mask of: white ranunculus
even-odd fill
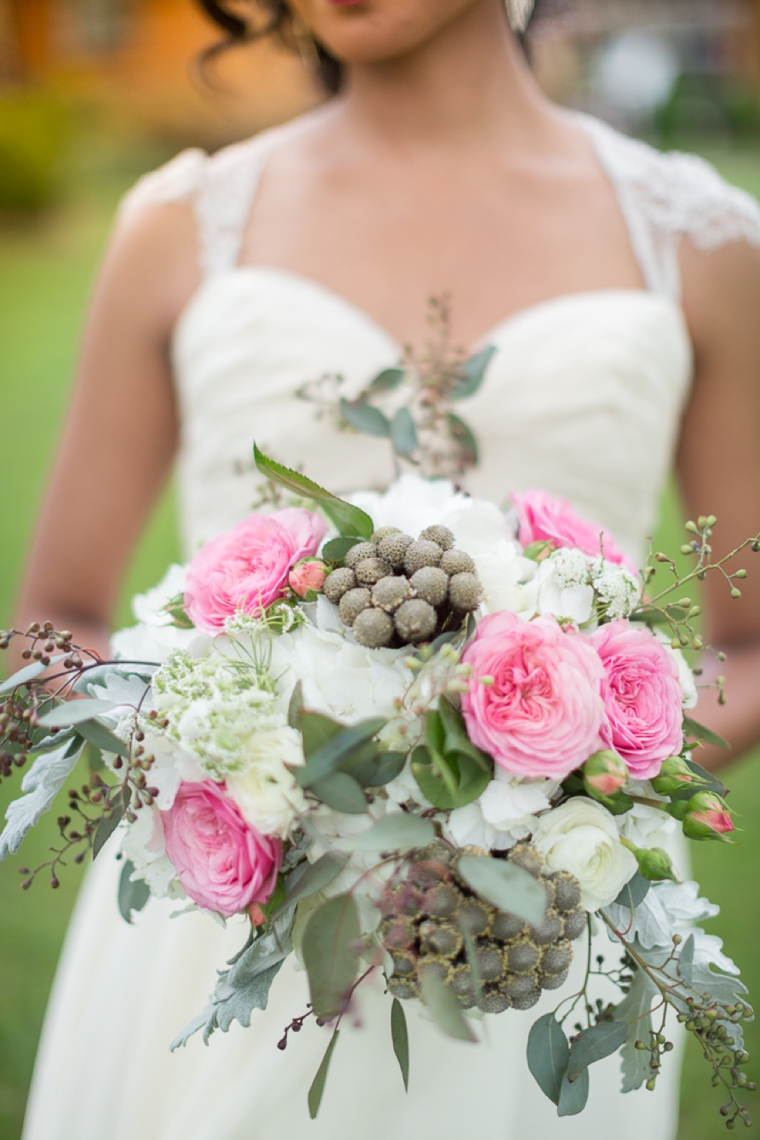
[[[501,831],[485,821],[479,801],[475,801],[463,807],[455,809],[448,817],[441,816],[440,820],[444,837],[457,847],[475,846],[488,850],[505,850],[514,845],[515,841],[510,834]]]
[[[460,505],[468,501],[464,495],[455,491],[453,484],[446,480],[425,480],[411,473],[403,473],[383,494],[369,491],[360,491],[348,497],[350,501],[364,510],[372,517],[375,527],[395,526],[415,538],[425,529],[431,525],[444,523],[446,514]]]
[[[264,835],[289,838],[300,817],[307,809],[308,805],[303,792],[296,782],[288,767],[304,764],[300,733],[287,726],[277,728],[254,732],[241,748],[241,769],[227,777],[226,786],[229,793],[240,809],[245,821]]]
[[[659,847],[668,849],[674,835],[680,828],[677,822],[664,811],[645,805],[634,803],[632,809],[622,816],[616,817],[620,834],[635,846],[644,849]]]
[[[471,844],[493,850],[507,850],[520,840],[531,835],[538,823],[537,816],[551,807],[551,798],[556,792],[559,785],[549,780],[521,781],[510,776],[497,767],[494,779],[476,801],[452,812],[448,820],[441,820],[447,838],[459,847]]]
[[[575,876],[580,883],[584,908],[592,912],[613,902],[622,888],[637,871],[637,862],[634,856],[620,841],[614,817],[602,806],[585,798],[576,797],[541,817],[532,838],[550,871],[565,870]]]
[[[372,717],[393,717],[396,712],[396,701],[402,697],[409,684],[409,674],[404,664],[408,651],[368,649],[346,640],[343,636],[307,625],[296,631],[273,639],[271,673],[281,678],[279,686],[281,703],[285,708],[296,683],[301,680],[305,706],[348,723],[354,723]]]

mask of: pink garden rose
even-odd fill
[[[310,592],[317,593],[321,591],[329,571],[326,564],[318,560],[307,560],[292,568],[289,575],[289,586],[300,598],[306,598]]]
[[[683,698],[676,661],[659,639],[647,629],[630,625],[627,620],[619,620],[600,627],[589,639],[601,658],[605,673],[603,691],[607,720],[603,733],[606,743],[624,759],[634,779],[650,779],[658,774],[666,757],[680,753],[683,741]]]
[[[607,530],[579,516],[569,501],[557,498],[539,490],[529,490],[522,494],[512,494],[511,499],[518,515],[520,543],[525,547],[535,542],[548,541],[556,547],[575,547],[591,557],[599,555],[602,550],[606,561],[623,566],[635,574],[636,567],[619,548]]]
[[[197,904],[228,917],[255,903],[265,903],[274,890],[282,861],[281,841],[263,836],[245,822],[237,806],[225,793],[222,786],[208,780],[200,783],[182,782],[171,810],[162,813],[167,854],[176,869],[185,892]]]
[[[185,610],[195,626],[212,633],[223,630],[226,619],[239,611],[258,616],[271,604],[286,593],[290,568],[302,558],[315,554],[326,531],[326,523],[318,516],[300,508],[289,508],[269,515],[253,514],[231,530],[212,539],[202,548],[188,566],[185,593]]]
[[[517,776],[564,778],[601,746],[600,731],[604,713],[601,691],[603,673],[598,656],[585,637],[572,630],[566,631],[550,616],[527,622],[504,610],[481,620],[475,638],[462,657],[473,668],[468,691],[462,698],[462,710],[470,738],[508,772]],[[492,683],[482,683],[482,677],[492,678]]]

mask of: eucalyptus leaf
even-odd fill
[[[378,409],[367,403],[361,402],[350,402],[344,398],[340,399],[340,413],[344,420],[361,433],[380,438],[389,438],[391,433],[391,424],[387,417]]]
[[[563,1117],[577,1115],[583,1111],[587,1104],[589,1092],[589,1072],[586,1068],[574,1082],[570,1082],[566,1074],[561,1083],[558,1105],[558,1116]]]
[[[518,916],[535,925],[540,925],[546,914],[546,896],[543,888],[524,868],[505,860],[475,856],[461,856],[457,866],[458,872],[475,892],[493,905]]]
[[[304,767],[297,769],[295,773],[296,779],[301,787],[307,788],[335,772],[340,767],[341,763],[365,745],[382,730],[387,722],[384,718],[374,718],[350,727],[342,727],[340,731],[310,754]]]
[[[325,544],[321,551],[322,557],[331,562],[342,563],[350,549],[364,540],[355,536],[342,536],[331,540]]]
[[[80,700],[74,700],[60,704],[38,719],[39,726],[64,728],[78,725],[85,721],[110,713],[120,706],[111,701],[96,699],[84,699]]]
[[[721,736],[687,716],[684,716],[683,723],[684,734],[703,741],[706,743],[726,749],[730,749],[730,744]]]
[[[285,901],[273,915],[271,921],[275,922],[284,914],[295,907],[299,902],[320,892],[334,880],[347,864],[348,856],[338,852],[329,851],[313,864],[307,863],[303,864],[294,870],[287,880]]]
[[[579,1033],[571,1045],[567,1069],[568,1079],[572,1082],[576,1081],[588,1066],[618,1051],[625,1042],[628,1034],[628,1025],[615,1021],[602,1021]]]
[[[74,769],[84,747],[84,740],[75,736],[66,736],[58,749],[39,755],[22,780],[21,788],[26,794],[11,802],[6,811],[7,824],[0,837],[0,862],[10,853],[16,854],[24,837],[30,829],[38,823],[40,818],[51,806],[66,780]]]
[[[692,933],[683,945],[681,952],[678,959],[678,970],[681,977],[687,986],[691,986],[693,982],[693,975],[695,944],[695,939]]]
[[[396,367],[383,370],[383,371],[374,377],[369,386],[370,390],[375,392],[386,391],[390,391],[396,389],[404,380],[406,373],[404,369]]]
[[[398,999],[394,997],[391,1009],[391,1029],[393,1048],[400,1067],[405,1089],[408,1093],[410,1060],[408,1029],[405,1012],[401,1003]]]
[[[96,831],[93,843],[93,860],[97,857],[107,841],[119,825],[131,800],[131,788],[122,786],[118,790],[112,801],[112,815],[108,817],[103,816]]]
[[[353,837],[352,844],[355,849],[367,851],[402,851],[417,847],[424,847],[435,839],[435,829],[432,823],[419,816],[398,810],[391,812],[379,820],[370,830]]]
[[[301,719],[304,706],[302,682],[299,680],[296,684],[291,695],[288,707],[288,712],[287,716],[288,726],[299,731],[301,727]]]
[[[118,891],[118,905],[120,913],[127,923],[132,924],[132,913],[142,911],[150,897],[150,890],[148,884],[142,879],[132,880],[131,876],[136,871],[132,861],[126,860],[123,865],[120,877]]]
[[[104,725],[95,719],[82,722],[75,726],[76,732],[90,744],[101,751],[123,756],[127,756],[129,752],[128,746]]]
[[[430,749],[440,753],[444,753],[446,736],[442,718],[440,712],[432,710],[426,713],[425,720],[425,738]]]
[[[631,911],[642,903],[651,888],[651,882],[644,877],[638,870],[629,882],[624,885],[616,899],[614,901],[614,905],[619,905],[627,907]]]
[[[378,750],[378,761],[371,779],[366,786],[371,787],[381,787],[386,785],[396,778],[403,771],[406,761],[406,755],[402,752]]]
[[[300,713],[299,722],[295,727],[299,728],[302,734],[304,756],[307,761],[319,748],[341,732],[346,726],[322,714],[304,709]]]
[[[544,1094],[556,1105],[558,1105],[562,1083],[566,1071],[569,1054],[569,1047],[565,1035],[554,1014],[550,1013],[539,1018],[533,1025],[530,1031],[527,1047],[527,1062],[531,1073]]]
[[[254,443],[254,460],[259,471],[271,481],[300,496],[309,498],[318,503],[336,527],[341,535],[358,535],[365,539],[369,539],[374,530],[372,519],[362,510],[338,498],[306,477],[270,459]]]
[[[321,802],[337,811],[347,814],[364,814],[368,807],[368,801],[364,792],[355,779],[346,773],[338,771],[312,784],[308,790]]]
[[[440,978],[427,971],[422,975],[421,988],[422,999],[433,1019],[445,1034],[455,1039],[472,1043],[477,1041],[469,1022],[465,1017],[453,993]]]
[[[312,1120],[316,1118],[321,1104],[329,1068],[335,1048],[339,1039],[340,1031],[335,1028],[326,1052],[309,1091],[308,1098],[309,1113]]]
[[[458,445],[464,467],[476,466],[479,461],[479,447],[477,439],[472,430],[466,422],[452,412],[448,414],[448,425],[450,433]]]
[[[407,408],[401,407],[395,414],[391,423],[391,440],[396,454],[407,457],[412,455],[417,449],[419,445],[416,428],[410,412]]]
[[[458,382],[450,391],[450,398],[456,401],[471,397],[478,391],[482,384],[488,367],[496,352],[496,346],[489,346],[465,360],[458,370],[460,378]]]
[[[312,1008],[317,1016],[329,1019],[340,1015],[347,1007],[357,974],[359,960],[358,945],[360,936],[359,915],[353,894],[345,893],[330,899],[311,914],[303,935],[302,954],[309,981]]]
[[[0,683],[0,695],[11,692],[21,685],[26,684],[38,677],[51,667],[64,659],[68,655],[62,654],[51,658],[49,665],[46,665],[35,661],[15,673],[11,677]]]
[[[372,785],[379,762],[380,752],[374,741],[370,741],[352,751],[340,762],[339,769],[354,778],[361,787],[367,787]]]

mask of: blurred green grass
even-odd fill
[[[88,165],[80,162],[63,206],[42,223],[0,223],[0,475],[3,493],[0,497],[0,627],[9,622],[34,519],[65,410],[87,296],[118,197],[139,171],[161,156],[134,156],[126,161],[104,161],[102,156]],[[19,890],[21,854],[0,867],[0,1140],[18,1140],[39,1031],[58,953],[82,873],[73,866],[55,893],[41,880],[28,895]],[[708,925],[725,940],[727,952],[740,963],[751,993],[760,994],[760,956],[756,952],[760,907],[752,870],[760,865],[760,784],[757,779],[758,757],[752,755],[734,767],[729,778],[745,831],[738,846],[692,844],[695,874],[708,897],[722,905],[722,915]],[[130,567],[119,608],[119,624],[129,620],[128,598],[157,580],[178,550],[171,488],[160,503]],[[720,1094],[709,1088],[708,1074],[696,1051],[689,1049],[684,1077],[679,1140],[713,1140],[725,1132],[717,1112]],[[708,155],[730,179],[760,196],[760,155],[711,149]],[[657,544],[673,551],[680,545],[678,504],[671,487],[665,494]],[[23,862],[36,866],[56,834],[54,816],[49,814],[24,845]],[[760,1029],[750,1025],[747,1044],[751,1054],[760,1048]],[[0,787],[0,815],[17,789],[7,784]],[[751,1075],[758,1080],[758,1065],[752,1064]],[[51,557],[65,557],[65,550],[51,553]]]

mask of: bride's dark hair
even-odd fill
[[[204,58],[208,59],[227,47],[264,38],[271,35],[279,39],[284,45],[292,50],[299,50],[299,40],[293,15],[286,0],[256,0],[265,20],[260,27],[228,8],[229,0],[196,0],[208,16],[227,33],[226,38],[205,52]],[[333,94],[340,90],[342,78],[342,65],[317,42],[315,60],[318,80],[328,93]],[[536,0],[532,20],[542,0]]]

